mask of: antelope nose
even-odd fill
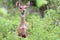
[[[23,9],[23,12],[25,12],[25,9]]]

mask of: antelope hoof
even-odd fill
[[[26,38],[28,36],[25,34],[21,36],[24,38]]]
[[[26,38],[28,35],[28,33],[23,34],[21,33],[17,35],[20,36],[24,38]]]
[[[21,35],[23,36],[21,37],[25,38],[29,35],[26,33]]]

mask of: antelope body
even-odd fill
[[[19,24],[17,29],[18,35],[18,36],[25,37],[27,36],[26,26],[26,22],[25,18],[26,14],[26,8],[30,6],[30,1],[27,2],[29,3],[25,3],[27,4],[22,6],[19,2],[16,2],[16,6],[19,7],[21,14],[20,15],[21,19],[21,23]]]

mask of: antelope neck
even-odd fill
[[[22,13],[21,14],[21,25],[25,24],[25,16],[24,12]]]
[[[25,21],[25,13],[23,14],[21,14],[21,25],[20,23],[21,27],[22,28],[26,28]]]

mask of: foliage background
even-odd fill
[[[49,5],[50,8],[51,6],[51,8],[46,10],[45,12],[44,10],[45,16],[44,18],[41,18],[39,12],[34,12],[31,14],[30,15],[28,10],[30,9],[27,9],[27,14],[26,19],[28,27],[28,30],[27,30],[29,34],[30,35],[26,38],[19,38],[17,35],[17,27],[20,22],[20,17],[19,10],[20,9],[16,8],[15,3],[17,0],[0,0],[0,40],[60,40],[60,0],[47,0]],[[44,1],[46,0],[41,0]],[[38,0],[37,1],[38,3]],[[40,4],[39,3],[39,5],[40,5]],[[42,6],[42,5],[41,4],[41,6]],[[34,10],[35,10],[35,9],[34,8]]]

